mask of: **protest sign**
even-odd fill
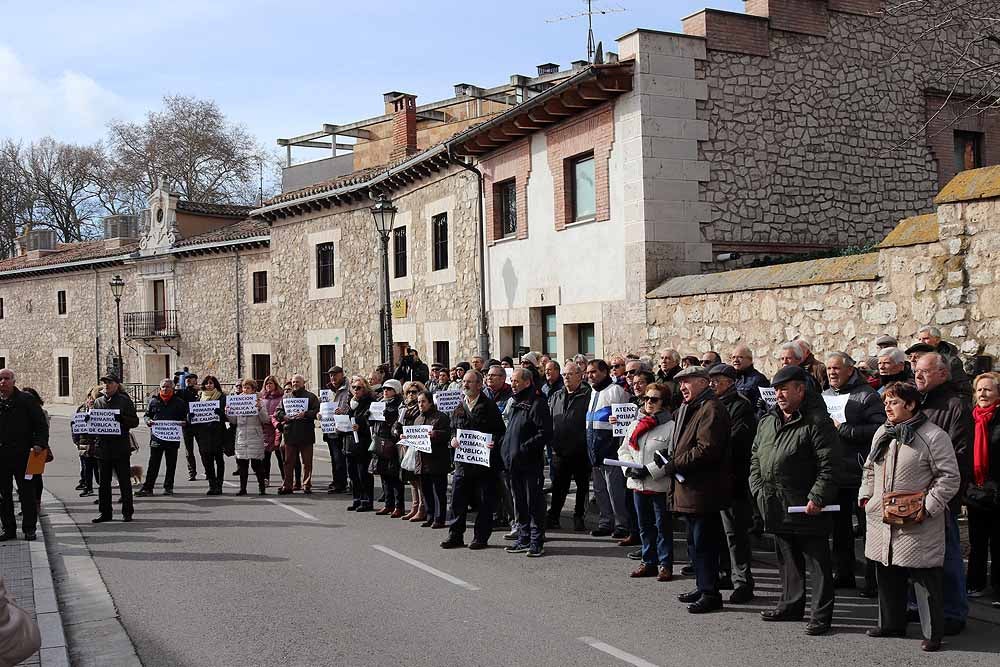
[[[369,411],[369,419],[372,421],[385,421],[384,411],[386,406],[385,402],[374,402],[370,404]]]
[[[333,420],[336,425],[336,431],[346,433],[352,431],[352,421],[349,415],[343,414],[333,414]]]
[[[189,403],[190,423],[195,424],[211,423],[220,419],[216,411],[220,406],[220,400],[212,400],[210,401],[197,401]]]
[[[849,399],[849,394],[830,396],[824,395],[823,398],[827,407],[829,415],[832,419],[840,423],[846,422],[846,416],[845,412],[847,403]]]
[[[319,415],[321,420],[333,421],[334,413],[337,407],[334,403],[326,402],[320,404],[320,408]]]
[[[152,425],[151,430],[152,435],[157,439],[164,442],[178,442],[182,440],[182,430],[183,422],[179,421],[163,420],[155,420]]]
[[[319,399],[321,403],[332,401],[333,397],[333,391],[329,389],[322,389],[319,393]]]
[[[631,403],[617,403],[611,405],[612,411],[612,416],[616,417],[616,422],[613,426],[613,437],[623,437],[631,424],[636,420],[638,411],[638,406]]]
[[[773,407],[776,403],[776,390],[771,387],[760,387],[759,390],[761,398],[765,401],[769,407]]]
[[[233,416],[254,416],[258,415],[257,394],[235,394],[227,397],[226,414]]]
[[[309,401],[308,397],[299,398],[293,397],[283,397],[283,406],[286,417],[292,417],[307,411]]]
[[[89,434],[88,413],[84,412],[78,412],[73,415],[72,422],[71,431],[73,435],[78,435]]]
[[[474,464],[489,467],[490,463],[490,446],[493,435],[476,431],[458,429],[457,434],[459,442],[459,447],[455,452],[454,462],[460,463]]]
[[[444,390],[436,393],[433,397],[438,410],[449,415],[461,404],[463,397],[463,392],[460,390]]]
[[[512,377],[514,368],[505,368],[506,378],[507,385],[508,384],[510,384]]]
[[[421,452],[431,453],[432,449],[430,438],[430,434],[432,427],[428,425],[403,426],[404,441],[400,444],[414,448]]]
[[[88,433],[95,435],[121,435],[121,425],[115,418],[119,413],[119,409],[92,409],[89,414],[89,422]]]
[[[326,419],[321,417],[320,422],[320,426],[323,434],[332,434],[337,432],[336,426],[336,422],[331,419]]]

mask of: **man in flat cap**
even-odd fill
[[[884,334],[876,338],[875,345],[880,349],[894,347],[898,347],[898,342],[896,338],[890,335]]]

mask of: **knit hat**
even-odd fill
[[[398,380],[394,379],[385,380],[382,384],[382,389],[393,389],[397,395],[402,393],[402,385]]]
[[[523,363],[527,362],[533,366],[538,367],[540,361],[540,357],[539,353],[535,352],[529,352],[521,356],[520,361]]]

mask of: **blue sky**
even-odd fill
[[[451,96],[454,83],[496,86],[515,73],[532,74],[536,64],[552,61],[563,65],[586,56],[586,18],[548,24],[547,20],[584,11],[582,0],[475,2],[452,0],[342,2],[235,0],[91,0],[87,2],[0,0],[0,136],[31,140],[47,135],[66,141],[90,142],[99,139],[109,118],[140,118],[166,94],[183,94],[215,99],[230,118],[245,125],[266,147],[275,148],[274,139],[317,130],[323,122],[346,123],[382,113],[382,93],[398,89],[418,95],[418,104]],[[702,0],[600,0],[594,8],[625,7],[627,11],[595,17],[595,36],[611,51],[616,37],[636,27],[680,32],[680,19],[707,6]],[[742,0],[710,0],[708,6],[742,12]]]

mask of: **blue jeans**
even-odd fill
[[[348,469],[340,435],[329,435],[324,437],[331,457],[333,488],[338,489],[344,489],[347,487]]]
[[[965,622],[969,612],[964,564],[963,564],[957,516],[949,509],[946,518],[945,543],[945,554],[943,566],[943,603],[945,619]]]
[[[718,579],[721,542],[723,531],[720,513],[717,511],[704,514],[692,514],[686,515],[687,527],[688,552],[689,558],[695,569],[697,588],[704,596],[719,597]]]
[[[642,561],[648,565],[657,565],[672,569],[673,561],[673,529],[671,512],[667,510],[665,493],[646,494],[634,492],[634,501],[642,544]]]

